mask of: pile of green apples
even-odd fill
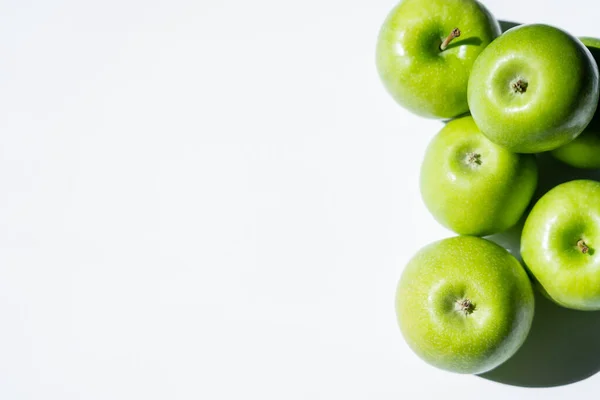
[[[519,25],[502,33],[497,19],[477,0],[403,0],[391,11],[380,30],[376,53],[377,68],[385,88],[399,104],[417,115],[446,121],[442,130],[431,140],[421,166],[421,193],[425,205],[436,220],[459,236],[436,241],[419,250],[404,269],[396,291],[396,312],[400,330],[411,349],[426,362],[448,371],[477,374],[493,369],[511,357],[525,341],[534,317],[534,287],[558,305],[578,310],[600,310],[600,183],[592,180],[573,180],[555,186],[534,203],[533,198],[538,182],[537,153],[549,153],[563,163],[578,168],[600,168],[600,115],[595,115],[599,98],[600,39],[575,37],[557,27],[540,24]],[[482,237],[511,229],[524,220],[520,247],[523,264],[503,247]]]

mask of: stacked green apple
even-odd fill
[[[482,4],[475,0],[403,0],[390,12],[381,29],[377,45],[377,68],[386,89],[401,106],[421,116],[445,120],[446,124],[430,142],[421,165],[420,189],[426,207],[438,222],[459,235],[432,243],[418,251],[405,268],[397,286],[396,309],[400,330],[412,350],[424,360],[437,367],[458,373],[480,373],[493,369],[511,357],[526,340],[534,315],[534,287],[561,306],[581,310],[600,310],[600,182],[576,180],[557,185],[531,206],[538,181],[537,153],[548,152],[567,165],[578,168],[600,168],[600,112],[595,115],[599,98],[600,39],[577,38],[558,28],[541,24],[521,25],[502,33],[498,22]],[[521,238],[521,253],[525,267],[505,248],[482,237],[513,228],[523,217],[525,222]]]

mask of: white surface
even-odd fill
[[[403,265],[420,246],[451,234],[438,226],[425,210],[418,192],[418,171],[424,147],[442,124],[412,116],[395,105],[380,83],[374,67],[374,44],[379,27],[395,0],[255,1],[180,0],[6,1],[0,3],[0,320],[0,398],[13,400],[130,399],[530,399],[597,398],[600,374],[565,387],[534,389],[505,385],[473,376],[460,376],[436,370],[415,357],[399,335],[393,309],[394,290]],[[578,35],[600,35],[596,1],[552,1],[490,0],[485,3],[499,19],[557,24]]]

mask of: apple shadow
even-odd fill
[[[513,357],[492,371],[479,375],[482,378],[509,385],[525,387],[551,387],[565,385],[586,379],[600,371],[600,312],[578,311],[561,307],[549,300],[536,289],[535,298],[536,302],[534,319],[531,330],[524,344]],[[548,154],[538,154],[537,158],[539,173],[539,182],[531,207],[544,194],[557,185],[575,179],[587,179],[600,180],[600,170],[583,170],[570,167],[558,161]],[[486,237],[505,247],[521,261],[520,250],[520,239],[525,217],[516,226],[505,232]]]
[[[586,379],[600,371],[600,312],[575,311],[558,306],[543,296],[540,292],[536,290],[535,297],[535,315],[531,330],[524,344],[513,357],[495,369],[479,376],[485,379],[509,385],[525,387],[551,387],[565,385]]]
[[[467,38],[460,40],[453,40],[445,49],[449,49],[465,45],[478,46],[482,44],[482,40],[478,37],[469,37],[471,38]]]
[[[569,166],[557,160],[548,153],[537,154],[537,160],[539,175],[537,188],[533,199],[532,204],[548,191],[559,184],[578,179],[587,179],[600,181],[600,170],[596,169],[580,169]]]
[[[498,20],[502,33],[503,33],[512,28],[518,26],[522,24],[512,21]]]
[[[490,240],[496,243],[505,248],[522,263],[522,260],[520,252],[520,246],[521,234],[524,224],[526,217],[529,212],[529,208],[523,216],[516,225],[506,231],[485,237],[485,238]]]

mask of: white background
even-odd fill
[[[438,226],[423,206],[418,189],[418,170],[426,144],[442,126],[440,122],[421,119],[401,110],[384,91],[374,67],[374,48],[378,29],[395,0],[228,0],[52,0],[4,0],[0,8],[0,398],[9,400],[134,399],[530,399],[597,398],[600,374],[584,379],[600,369],[600,317],[546,307],[546,326],[537,321],[537,342],[498,377],[462,376],[440,371],[420,361],[405,344],[396,325],[393,303],[395,286],[404,264],[420,246],[452,234]],[[599,6],[593,1],[489,0],[485,3],[499,19],[557,24],[577,35],[600,36]]]

